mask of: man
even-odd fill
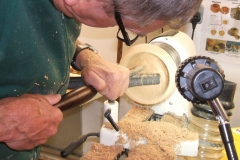
[[[40,150],[38,146],[46,142],[48,138],[57,132],[57,128],[62,119],[62,111],[52,106],[58,102],[66,91],[69,79],[69,67],[71,62],[75,68],[80,70],[86,84],[91,85],[100,93],[109,99],[113,100],[124,94],[129,82],[129,70],[116,64],[113,64],[103,59],[89,48],[83,48],[80,52],[75,54],[75,43],[80,31],[80,25],[77,21],[90,26],[99,27],[110,27],[119,25],[124,38],[122,39],[127,45],[131,45],[136,38],[132,40],[127,37],[125,33],[125,28],[141,36],[167,25],[173,28],[177,28],[188,22],[200,6],[202,0],[174,0],[170,1],[162,0],[135,0],[133,1],[127,0],[19,0],[12,1],[0,0],[0,7],[0,84],[0,159],[11,159],[15,160],[20,159],[38,159],[39,151]]]

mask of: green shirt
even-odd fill
[[[25,93],[38,93],[42,94],[57,93],[64,94],[67,88],[69,80],[69,66],[75,50],[75,42],[80,32],[80,24],[74,20],[65,16],[54,7],[52,0],[0,0],[0,98],[19,96]],[[16,160],[31,159],[26,153],[33,154],[30,156],[34,157],[35,151],[23,152],[16,152],[9,149],[2,143],[0,143],[0,160],[9,158]],[[28,158],[24,158],[25,153]]]

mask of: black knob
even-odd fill
[[[208,57],[202,56],[195,56],[187,59],[180,64],[176,73],[176,84],[179,91],[183,96],[185,98],[189,101],[196,103],[203,103],[206,101],[214,99],[218,97],[221,93],[223,89],[224,85],[224,76],[223,71],[217,63],[217,62],[212,59]]]

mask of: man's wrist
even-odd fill
[[[72,68],[78,71],[82,71],[81,70],[78,66],[77,68],[76,62],[76,60],[77,56],[81,53],[80,52],[86,49],[88,49],[96,53],[98,53],[98,51],[90,45],[86,43],[87,44],[81,44],[77,45],[76,50],[72,59],[71,64]]]

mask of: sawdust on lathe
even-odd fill
[[[162,147],[155,145],[139,145],[129,151],[128,156],[125,160],[159,160],[167,160],[174,159],[175,157],[175,153],[169,148],[165,146],[160,146]]]
[[[125,119],[132,121],[140,121],[138,122],[146,121],[154,112],[151,108],[147,108],[146,106],[146,108],[142,107],[133,106],[120,121],[121,121]]]
[[[163,117],[162,115],[161,122],[166,122],[176,125],[178,127],[182,127],[186,125],[187,125],[185,119],[181,116],[182,117],[178,116],[175,115],[170,113],[165,113]]]
[[[132,107],[128,113],[117,123],[120,130],[120,135],[119,140],[115,143],[124,145],[126,143],[124,140],[124,136],[127,135],[130,146],[130,151],[138,146],[138,141],[144,138],[146,141],[145,150],[148,151],[148,157],[154,159],[155,155],[151,151],[152,146],[161,148],[165,147],[166,156],[175,153],[175,149],[178,150],[180,149],[175,147],[177,147],[179,143],[186,141],[195,141],[198,137],[196,133],[190,131],[186,128],[181,128],[178,126],[184,123],[174,119],[172,119],[176,117],[167,115],[168,117],[164,118],[163,116],[164,121],[146,121],[146,118],[151,116],[147,113],[151,113],[149,108]],[[169,157],[168,160],[172,159],[172,157]],[[142,155],[141,151],[139,154]]]
[[[119,154],[123,151],[123,147],[121,146],[113,145],[115,146],[108,146],[98,143],[92,143],[90,151],[86,152],[88,153],[82,157],[81,158],[80,160],[112,160],[116,159],[116,158],[118,155]]]
[[[133,143],[142,139],[140,138],[145,138],[147,142],[147,144],[150,144],[162,146],[167,146],[173,148],[179,143],[184,141],[191,140],[195,140],[197,139],[197,135],[186,128],[180,128],[173,124],[167,122],[155,121],[135,122],[134,123],[127,120],[123,120],[118,123],[120,130],[120,136],[123,136],[123,134],[126,134],[131,141],[130,142],[131,146],[135,146],[138,145]]]
[[[133,106],[120,121],[130,120],[131,121],[135,121],[133,122],[137,121],[140,122],[148,120],[150,117],[154,112],[153,110],[149,108],[145,108],[141,107]],[[110,129],[114,129],[112,125],[108,122],[104,122],[104,128]],[[117,125],[119,125],[118,123],[120,122],[118,122]]]
[[[115,147],[119,148],[119,150],[110,151],[107,146],[106,150],[101,149],[96,151],[97,147],[92,147],[91,151],[90,158],[94,160],[92,154],[98,155],[100,151],[101,154],[98,159],[101,160],[101,158],[108,160],[112,152],[116,156],[116,152],[121,153],[124,145],[129,142],[130,144],[130,149],[128,157],[126,160],[156,160],[154,159],[163,160],[174,160],[176,155],[175,152],[181,149],[175,147],[180,147],[179,143],[186,141],[195,141],[198,137],[197,133],[189,131],[188,129],[180,126],[184,126],[184,122],[181,122],[181,118],[176,118],[170,114],[166,114],[166,117],[163,116],[160,121],[148,121],[149,117],[153,114],[153,110],[149,108],[145,108],[133,106],[127,113],[117,124],[120,130],[120,135],[114,146]],[[104,124],[105,128],[113,129],[110,123],[106,122]],[[138,144],[139,140],[143,140],[143,138],[146,142],[146,144]],[[127,135],[128,140],[124,139]],[[90,156],[88,152],[86,156]],[[81,159],[84,160],[90,160],[88,159]],[[112,160],[117,157],[113,157]],[[112,145],[108,147],[113,147]]]

